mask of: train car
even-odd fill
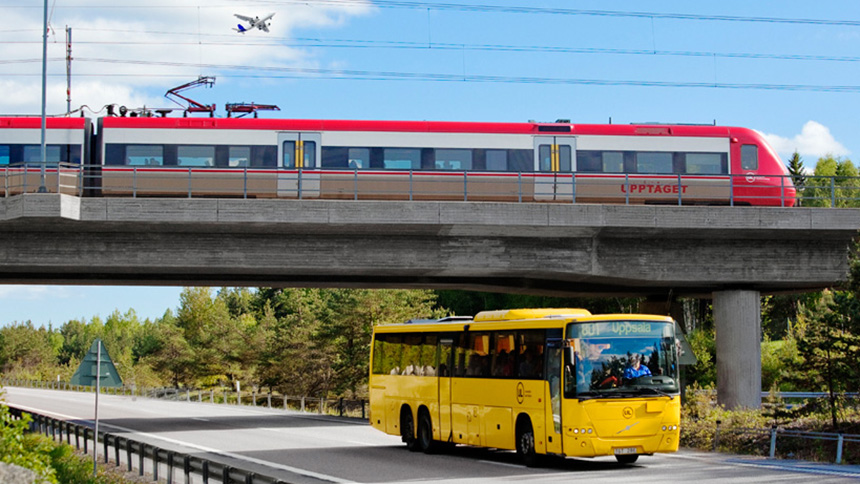
[[[4,196],[43,191],[79,195],[81,190],[80,182],[83,163],[90,158],[91,121],[86,118],[46,117],[46,162],[43,167],[41,160],[41,117],[21,116],[19,117],[0,117],[0,174],[4,180],[0,187],[0,193]]]
[[[235,196],[264,198],[381,199],[682,204],[794,205],[796,192],[784,164],[758,133],[746,128],[681,125],[585,125],[565,123],[498,123],[192,118],[138,118],[110,117],[99,120],[99,154],[101,189],[106,196]]]

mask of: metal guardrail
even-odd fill
[[[109,197],[155,197],[159,196],[257,198],[318,198],[322,179],[327,187],[323,190],[325,198],[383,200],[509,201],[516,202],[552,201],[567,203],[638,203],[657,202],[663,204],[691,205],[719,199],[733,207],[738,198],[774,206],[785,206],[790,198],[786,191],[796,186],[796,205],[822,207],[860,207],[860,177],[818,176],[771,176],[750,178],[743,174],[721,175],[711,179],[686,175],[660,174],[609,174],[597,178],[588,173],[564,174],[520,172],[503,173],[472,171],[454,172],[396,171],[397,176],[378,170],[274,169],[175,167],[161,167],[157,170],[143,167],[121,167],[127,170],[121,173],[105,171],[100,174],[90,174],[79,165],[62,163],[49,166],[45,185],[49,192],[81,195],[99,190]],[[35,164],[0,165],[1,186],[5,197],[39,191],[41,169]],[[742,188],[744,195],[735,194]]]
[[[239,405],[313,413],[350,418],[367,419],[368,401],[363,399],[332,398],[283,395],[269,392],[265,393],[254,390],[246,392],[236,392],[225,388],[215,389],[138,388],[131,386],[101,387],[101,394],[137,397],[210,404]],[[0,385],[8,386],[92,393],[95,388],[91,386],[73,385],[67,382],[45,381],[36,381],[4,378],[0,380]]]
[[[795,438],[829,441],[835,441],[836,445],[834,462],[841,465],[843,458],[844,443],[860,443],[860,435],[855,434],[835,433],[818,432],[784,429],[774,426],[769,429],[753,428],[743,428],[721,429],[721,421],[717,419],[714,436],[713,445],[713,451],[716,452],[719,448],[721,434],[729,433],[756,437],[763,437],[769,435],[769,458],[773,459],[776,458],[777,440],[779,436]]]
[[[110,464],[111,456],[116,467],[121,467],[124,461],[127,472],[132,472],[136,468],[140,476],[144,476],[148,468],[153,481],[158,481],[160,477],[166,478],[168,484],[181,482],[174,477],[178,470],[184,478],[183,483],[201,482],[205,484],[288,484],[279,478],[240,468],[199,456],[161,448],[150,444],[102,431],[96,437],[89,426],[57,419],[8,405],[11,415],[17,419],[23,418],[24,413],[32,416],[31,431],[42,433],[58,442],[63,442],[64,436],[66,443],[86,453],[101,441],[103,448],[102,456],[105,464]]]

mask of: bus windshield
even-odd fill
[[[678,375],[678,352],[673,323],[661,321],[611,321],[590,323],[572,323],[568,325],[565,338],[564,389],[565,398],[620,398],[675,394],[679,392]]]

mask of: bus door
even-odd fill
[[[444,442],[453,442],[452,401],[452,390],[454,355],[454,340],[452,336],[443,336],[439,341],[438,389],[439,414],[437,420],[439,423],[440,435],[437,437]]]
[[[545,411],[546,419],[545,426],[547,433],[546,451],[552,453],[562,454],[562,400],[561,388],[562,366],[562,339],[558,338],[547,339],[545,355],[546,359],[546,365],[547,393],[545,397],[546,407]]]
[[[575,190],[573,173],[575,169],[575,138],[569,136],[565,137],[555,136],[540,136],[534,138],[535,148],[535,184],[534,191],[536,200],[545,201],[575,201]]]
[[[320,193],[320,174],[316,169],[320,166],[321,152],[321,133],[311,133],[279,132],[278,137],[278,178],[277,191],[278,197],[297,198],[318,198]]]

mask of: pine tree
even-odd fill
[[[797,151],[795,151],[789,160],[788,170],[798,194],[797,202],[797,206],[801,206],[803,201],[802,192],[806,182],[806,177],[804,173],[805,169],[804,168],[802,159]]]

